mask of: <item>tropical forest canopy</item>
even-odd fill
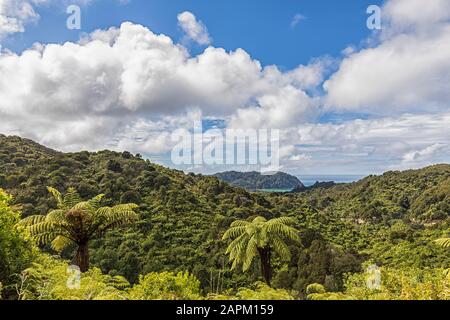
[[[230,185],[215,177],[189,174],[160,166],[131,153],[106,151],[94,152],[60,153],[25,139],[0,135],[0,271],[0,290],[4,299],[433,299],[448,299],[450,258],[448,244],[450,201],[450,165],[445,164],[402,172],[388,172],[381,176],[370,176],[356,183],[313,188],[300,193],[270,194],[251,192]],[[82,267],[81,286],[73,289],[67,287],[67,267],[70,261]],[[377,265],[381,273],[382,285],[374,289],[367,286],[366,267]]]

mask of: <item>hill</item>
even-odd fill
[[[336,184],[336,183],[332,181],[328,182],[323,182],[315,181],[317,182],[308,187],[305,186],[301,186],[293,189],[291,192],[296,193],[304,192],[309,190],[320,189],[320,188],[327,189],[334,187]]]
[[[282,172],[278,172],[273,175],[263,175],[258,172],[243,172],[229,171],[227,172],[218,173],[214,175],[221,180],[231,184],[232,185],[244,188],[251,191],[258,190],[280,189],[285,190],[290,190],[304,187],[301,181],[296,177]]]
[[[275,260],[274,286],[296,290],[302,295],[310,283],[320,283],[333,290],[342,290],[344,274],[361,271],[365,260],[389,267],[441,268],[450,265],[450,258],[446,249],[437,247],[431,242],[446,233],[449,227],[450,201],[450,166],[446,164],[402,172],[388,172],[381,176],[370,176],[356,183],[337,185],[309,190],[301,193],[277,194],[251,193],[242,188],[234,187],[216,177],[188,174],[154,164],[128,152],[119,153],[110,151],[65,153],[57,152],[25,139],[0,135],[0,187],[14,196],[15,207],[21,209],[23,216],[46,213],[57,205],[45,187],[52,186],[63,192],[70,187],[75,187],[84,199],[102,193],[106,195],[107,205],[132,202],[139,205],[140,220],[129,229],[108,232],[102,240],[97,240],[91,244],[91,263],[110,275],[123,275],[132,283],[136,282],[139,274],[167,271],[189,271],[200,280],[202,289],[208,292],[214,292],[221,288],[235,289],[250,284],[259,279],[259,270],[256,263],[247,275],[240,270],[230,271],[228,260],[224,253],[227,244],[220,238],[234,220],[250,218],[259,215],[269,218],[284,216],[292,216],[301,232],[301,245],[290,244],[292,255],[290,263]],[[70,249],[63,253],[62,258],[70,258],[73,253]]]

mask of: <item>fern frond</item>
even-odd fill
[[[138,206],[133,204],[122,204],[124,205],[119,205],[112,207],[111,211],[111,215],[109,216],[109,220],[113,222],[114,221],[118,222],[121,224],[128,224],[134,222],[138,219],[138,215],[134,210],[139,207]]]
[[[281,236],[284,238],[298,242],[300,241],[300,238],[296,229],[287,225],[279,223],[268,223],[267,228],[267,232],[274,235]]]
[[[290,261],[291,257],[291,254],[289,248],[280,238],[276,237],[275,236],[272,240],[272,244],[275,251],[280,257],[283,261]]]
[[[63,199],[61,193],[56,189],[52,187],[47,187],[47,190],[52,194],[55,199],[57,203],[58,208],[62,208],[64,206],[63,201]]]
[[[70,209],[74,207],[79,203],[83,201],[82,200],[75,188],[69,188],[66,193],[63,199],[63,205],[65,209]]]
[[[226,254],[230,253],[232,250],[239,249],[239,247],[245,243],[249,239],[243,239],[247,237],[247,233],[243,233],[232,241],[229,245],[226,251]]]
[[[233,239],[237,238],[238,237],[244,233],[246,233],[246,227],[244,226],[235,226],[237,227],[232,227],[226,231],[222,237],[222,240]]]
[[[28,229],[30,233],[32,236],[42,234],[42,233],[53,232],[54,226],[51,222],[44,221],[44,222],[37,223],[29,226]]]
[[[130,284],[126,278],[122,276],[114,276],[108,281],[110,285],[118,289],[120,289],[122,290],[126,288],[130,287]]]
[[[45,221],[46,217],[47,216],[39,215],[34,215],[23,219],[20,221],[18,223],[19,226],[28,227]]]
[[[53,242],[51,241],[60,235],[56,232],[50,231],[49,232],[45,232],[34,235],[32,238],[38,245],[43,245]]]
[[[253,237],[249,240],[245,254],[245,258],[243,262],[243,271],[246,272],[250,267],[254,259],[258,254],[258,251],[257,240]]]
[[[65,215],[66,213],[67,212],[61,209],[57,209],[49,212],[45,217],[45,221],[49,222],[60,223],[64,222],[66,218]]]
[[[51,244],[52,249],[59,253],[61,253],[65,248],[74,243],[72,240],[64,236],[60,235],[56,237],[55,237]]]
[[[237,220],[231,223],[231,227],[244,227],[250,224],[248,221],[241,220]]]
[[[435,240],[435,242],[436,244],[445,248],[450,248],[450,238],[443,238],[441,239]]]
[[[287,226],[295,224],[295,220],[293,218],[289,217],[278,217],[280,218],[275,218],[267,222],[268,225],[276,224],[280,224],[287,225]]]
[[[256,217],[252,222],[252,224],[262,224],[267,222],[267,221],[264,217],[260,216]]]

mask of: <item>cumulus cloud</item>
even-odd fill
[[[34,5],[44,4],[48,2],[48,0],[0,0],[0,39],[10,34],[21,32],[24,32],[26,24],[30,23],[35,22],[39,19],[39,15],[34,11]]]
[[[86,6],[96,0],[0,0],[0,40],[10,35],[17,33],[23,33],[27,25],[38,22],[40,18],[39,14],[36,12],[36,8],[43,5],[61,5],[66,6],[75,4],[76,5],[81,5]],[[126,4],[130,2],[130,0],[116,0],[121,4]]]
[[[360,111],[376,114],[386,115],[407,112],[436,112],[448,110],[450,97],[450,2],[446,0],[430,0],[425,3],[421,0],[388,0],[383,8],[382,17],[384,29],[372,41],[375,45],[360,51],[349,52],[348,56],[343,60],[339,69],[324,85],[327,92],[327,105],[330,110],[351,111]]]
[[[417,0],[390,0],[386,2],[383,11],[383,15],[385,15],[387,19],[386,23],[390,26],[388,31],[392,31],[392,28],[396,32],[420,28],[434,28],[437,23],[447,23],[450,18],[450,3],[446,0],[435,0],[427,1],[427,5],[423,5],[423,1]]]
[[[181,29],[185,32],[187,37],[192,40],[201,45],[207,45],[211,44],[212,40],[205,25],[195,17],[195,15],[188,11],[178,14],[177,19],[178,19],[178,23]]]
[[[259,108],[273,120],[269,125],[283,125],[287,123],[283,112],[291,112],[298,121],[315,113],[316,106],[304,91],[319,81],[322,68],[317,65],[305,66],[283,73],[274,66],[263,68],[259,62],[253,59],[242,49],[230,52],[220,48],[209,47],[203,53],[192,57],[184,47],[174,43],[168,36],[155,34],[143,26],[125,22],[119,29],[98,30],[81,39],[79,43],[49,44],[40,44],[20,54],[9,53],[0,56],[0,115],[3,120],[0,124],[0,131],[20,134],[61,149],[94,148],[114,145],[124,147],[131,144],[130,140],[119,138],[167,117],[184,117],[187,111],[197,109],[205,117],[228,118],[248,108]],[[241,127],[247,127],[246,117],[242,116]],[[162,147],[166,143],[160,138]]]

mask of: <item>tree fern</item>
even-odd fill
[[[284,240],[299,241],[298,231],[290,225],[294,223],[293,219],[286,217],[278,218],[267,221],[264,217],[256,217],[251,222],[242,220],[238,220],[233,222],[228,230],[223,234],[223,240],[231,240],[226,251],[232,264],[232,271],[241,265],[244,272],[249,270],[255,258],[259,255],[261,263],[261,270],[263,277],[267,284],[270,284],[272,270],[271,269],[271,257],[272,253],[276,253],[282,260],[290,260],[290,249]]]
[[[55,199],[57,203],[57,209],[51,211],[45,216],[38,215],[25,218],[19,224],[28,229],[33,239],[40,245],[50,244],[53,250],[60,252],[70,245],[76,245],[78,248],[77,253],[73,259],[73,263],[79,266],[82,272],[88,271],[89,266],[89,261],[88,244],[90,240],[101,237],[107,230],[120,227],[133,222],[137,219],[137,215],[135,211],[138,206],[134,204],[122,204],[112,207],[102,207],[101,204],[104,195],[99,195],[87,201],[82,201],[75,189],[69,188],[67,192],[64,196],[57,190],[49,187],[48,189]]]

